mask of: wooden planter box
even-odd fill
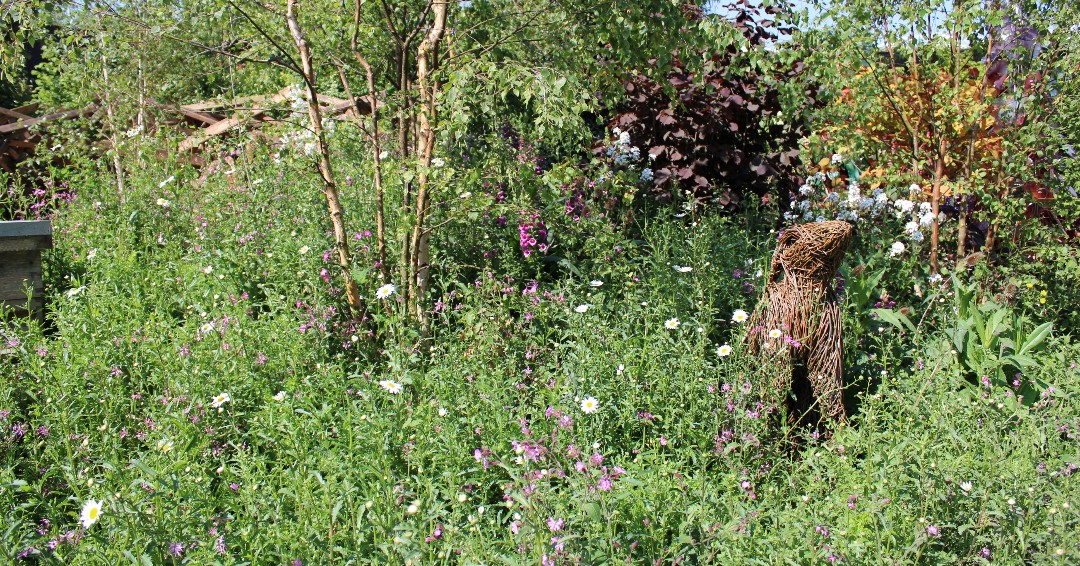
[[[41,250],[52,248],[52,230],[50,221],[0,221],[0,304],[4,313],[10,312],[13,308],[16,316],[31,316],[44,317],[44,290],[42,278]],[[33,291],[28,301],[26,289],[28,285]]]

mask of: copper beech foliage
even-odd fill
[[[662,80],[655,80],[646,73],[637,73],[623,81],[627,97],[608,126],[630,132],[632,143],[648,154],[654,174],[650,195],[664,203],[671,200],[676,189],[687,191],[696,204],[708,203],[730,208],[751,195],[762,197],[775,188],[783,198],[797,185],[798,140],[807,134],[801,119],[803,111],[819,106],[817,88],[803,79],[808,67],[800,60],[774,67],[752,63],[748,53],[761,50],[792,30],[771,19],[779,9],[771,6],[763,8],[734,4],[728,7],[732,23],[744,41],[731,42],[725,49],[711,53],[676,54],[670,70]],[[781,85],[806,84],[798,109],[784,108]]]

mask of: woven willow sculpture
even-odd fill
[[[782,367],[772,386],[773,393],[786,399],[790,425],[816,424],[823,419],[837,423],[846,418],[842,398],[842,348],[841,315],[835,292],[830,283],[836,274],[853,234],[852,225],[841,221],[826,221],[794,226],[783,230],[769,268],[766,290],[750,319],[746,343],[751,353],[773,357]],[[769,337],[775,330],[780,330],[781,337]]]

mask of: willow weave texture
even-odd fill
[[[842,390],[842,328],[840,307],[832,283],[853,236],[853,226],[843,221],[826,221],[793,226],[783,230],[770,264],[765,292],[751,316],[745,341],[750,353],[773,358],[781,368],[770,388],[775,394],[784,398],[787,406],[789,424],[793,426],[804,424],[816,425],[823,420],[828,424],[842,422],[845,418]],[[771,338],[770,331],[781,330],[781,337]]]

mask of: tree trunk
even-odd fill
[[[112,147],[112,160],[117,181],[118,193],[123,195],[125,191],[125,185],[124,174],[120,157],[119,136],[110,94],[108,67],[107,59],[105,55],[106,50],[105,47],[104,36],[100,36],[102,51],[102,56],[101,54],[103,78],[105,85],[103,97],[108,125],[111,133],[110,140]]]
[[[961,262],[966,255],[967,223],[967,200],[965,195],[953,195],[957,200],[958,212],[957,241],[957,254],[956,259],[957,263]]]
[[[288,0],[286,18],[292,36],[295,42],[301,59],[302,71],[308,94],[308,111],[310,126],[313,132],[317,151],[319,155],[318,168],[323,181],[323,190],[327,200],[335,237],[339,266],[345,282],[345,289],[348,302],[354,313],[360,309],[360,299],[358,287],[351,276],[348,237],[345,226],[344,211],[340,203],[339,195],[332,171],[329,152],[324,137],[321,123],[322,119],[318,101],[314,71],[308,45],[303,36],[296,18],[296,0]]]
[[[939,229],[938,215],[940,211],[940,200],[941,186],[944,175],[944,167],[946,147],[946,141],[943,134],[940,138],[938,150],[936,153],[931,200],[931,208],[933,216],[931,227],[931,233],[930,266],[932,275],[940,272],[938,255],[940,230]]]
[[[371,110],[372,130],[372,140],[374,171],[374,183],[376,207],[376,225],[377,251],[379,259],[379,272],[381,282],[387,282],[390,277],[386,254],[385,217],[383,185],[381,165],[381,145],[379,135],[378,122],[379,118],[373,68],[357,49],[354,36],[352,47],[354,56],[365,69],[368,91],[368,102]],[[359,15],[359,1],[356,7]]]
[[[417,52],[417,77],[420,100],[418,148],[420,159],[420,172],[418,177],[414,223],[410,245],[410,271],[414,278],[411,298],[415,303],[415,315],[423,325],[426,317],[422,300],[431,284],[428,278],[427,237],[425,221],[430,205],[429,174],[436,135],[433,122],[437,119],[435,97],[438,85],[431,75],[437,64],[439,44],[444,33],[447,17],[447,0],[435,0],[432,5],[434,21],[428,34],[421,43]]]
[[[972,171],[974,164],[974,150],[979,131],[980,118],[983,116],[980,112],[987,85],[987,76],[984,71],[976,98],[976,107],[971,125],[969,129],[968,142],[964,163],[965,183],[971,184]],[[967,254],[966,242],[968,230],[967,216],[968,212],[968,198],[961,193],[958,197],[958,236],[956,261],[960,263]],[[994,38],[992,33],[989,38],[989,44],[986,52],[991,52],[994,46]],[[956,88],[959,71],[954,71],[954,88]]]

